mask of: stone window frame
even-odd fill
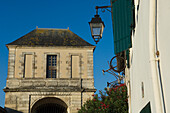
[[[21,77],[24,78],[26,78],[24,74],[26,73],[24,72],[25,70],[25,55],[33,55],[32,60],[32,75],[31,75],[33,79],[35,76],[35,52],[22,52],[21,62],[22,60],[21,65],[22,69],[21,73]]]
[[[80,71],[79,69],[80,78],[82,78],[82,73],[83,75],[82,70],[82,62],[83,64],[82,57],[83,59],[82,53],[69,53],[69,59],[68,66],[69,64],[68,68],[69,66],[68,71],[69,77],[72,78],[72,65],[71,60],[72,62],[72,56],[79,56],[79,61]]]
[[[60,53],[56,52],[45,52],[44,55],[44,62],[45,60],[44,65],[44,73],[43,76],[44,74],[43,78],[49,79],[53,79],[60,78]],[[57,57],[57,65],[56,68],[57,66],[56,78],[46,78],[47,66],[47,55],[56,55]]]

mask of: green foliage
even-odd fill
[[[99,91],[99,96],[98,94],[94,95],[93,96],[92,94],[93,98],[94,99],[86,101],[82,107],[78,112],[79,113],[128,113],[128,105],[127,100],[128,102],[127,95],[127,86],[126,88],[125,84],[121,84],[113,87],[110,87],[108,91],[106,87],[104,90],[105,91]]]

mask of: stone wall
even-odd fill
[[[13,47],[9,47],[8,76],[6,84],[6,88],[4,90],[6,94],[5,99],[5,106],[9,113],[30,113],[32,107],[37,101],[47,97],[54,97],[60,99],[65,102],[68,107],[68,113],[77,113],[78,109],[80,109],[84,102],[91,98],[92,98],[92,94],[96,91],[94,87],[93,68],[93,47],[69,47],[71,48],[65,47]],[[57,78],[46,78],[46,63],[47,55],[57,55]],[[71,74],[71,58],[72,54],[78,56],[79,60],[79,76],[73,78]],[[26,54],[32,55],[31,57],[32,71],[31,75],[24,76],[24,58]]]
[[[42,88],[42,89],[46,87],[48,88],[49,87],[68,87],[66,88],[72,87],[76,87],[82,89],[94,89],[94,79],[92,78],[93,79],[87,78],[82,79],[80,78],[67,78],[69,79],[65,78],[55,79],[56,78],[50,79],[52,78],[47,79],[43,79],[39,78],[35,79],[16,79],[12,78],[14,79],[7,79],[6,88],[5,90],[12,89],[21,89],[25,88],[24,89],[28,88],[29,89]]]
[[[91,48],[86,47],[84,48],[73,47],[69,48],[65,47],[14,47],[9,47],[9,57],[8,76],[10,78],[23,78],[25,77],[24,72],[24,66],[25,58],[24,56],[28,54],[31,55],[32,55],[32,75],[26,75],[30,78],[46,78],[46,69],[47,55],[57,55],[57,78],[70,78],[71,76],[71,56],[74,55],[79,56],[79,77],[76,78],[93,78],[93,50],[92,46]]]
[[[5,106],[9,113],[13,113],[13,111],[16,111],[25,113],[29,113],[29,112],[33,106],[38,100],[48,97],[54,97],[58,98],[62,100],[66,103],[68,107],[67,111],[69,112],[67,113],[77,113],[78,110],[76,110],[81,108],[81,92],[23,92],[8,92],[7,94],[6,92],[5,105]],[[8,109],[9,108],[11,109]]]
[[[14,47],[10,47],[12,48],[9,48],[8,63],[8,78],[14,78],[15,72],[15,60],[16,52],[16,48]]]

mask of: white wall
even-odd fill
[[[131,113],[139,113],[144,106],[149,102],[149,100],[153,101],[153,98],[151,98],[153,95],[153,90],[152,84],[150,67],[149,60],[149,25],[149,6],[150,4],[148,0],[141,0],[139,6],[140,4],[138,12],[136,10],[136,18],[138,15],[138,20],[136,20],[136,27],[134,37],[132,37],[132,44],[131,59],[130,76],[131,94]],[[142,89],[141,85],[143,81],[144,87],[144,98],[142,98]]]
[[[130,98],[130,112],[133,113],[139,113],[145,105],[149,102],[151,102],[151,109],[152,113],[161,113],[163,108],[161,92],[159,80],[159,75],[158,71],[157,62],[155,59],[156,54],[155,45],[155,0],[140,0],[139,8],[138,12],[137,9],[136,10],[136,26],[134,35],[132,37],[132,46],[131,53],[130,82],[130,89],[131,87]],[[170,2],[167,0],[163,1],[159,0],[158,3],[158,48],[160,52],[160,61],[161,73],[163,81],[163,85],[165,97],[165,101],[167,110],[167,113],[170,111],[170,106],[168,109],[168,105],[170,105],[170,90],[169,92],[168,88],[170,85],[170,83],[168,83],[168,80],[170,80],[170,62],[168,59],[170,52],[168,52],[168,48],[170,48],[170,44],[168,44],[170,41],[170,32],[168,32],[170,25],[169,20],[170,22]],[[142,97],[142,81],[144,85],[144,97]],[[136,8],[138,8],[137,7],[139,0],[135,0]]]
[[[158,49],[160,53],[160,67],[162,78],[164,94],[165,98],[166,112],[169,113],[170,111],[170,89],[169,91],[170,85],[170,53],[169,48],[170,50],[170,1],[168,0],[158,0]]]

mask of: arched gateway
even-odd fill
[[[65,102],[58,98],[52,97],[46,97],[48,98],[44,98],[37,101],[33,106],[31,110],[31,113],[67,113],[67,106]]]

